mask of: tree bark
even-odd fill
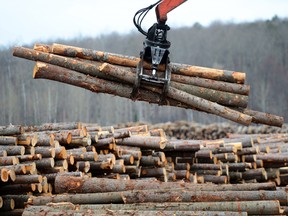
[[[232,190],[237,190],[235,191],[244,190],[272,190],[276,190],[276,185],[272,182],[267,183],[243,184],[212,185],[202,184],[196,184],[176,182],[165,182],[155,181],[145,180],[147,181],[139,180],[128,180],[130,181],[122,180],[103,179],[95,178],[89,178],[66,176],[56,176],[55,183],[55,193],[88,193],[111,192],[116,191],[137,190],[160,189],[178,188],[196,190],[204,191],[215,190],[219,191]]]
[[[85,209],[81,210],[73,209],[59,209],[54,207],[44,206],[30,206],[24,210],[23,215],[24,216],[36,215],[45,214],[45,216],[52,216],[72,215],[77,214],[78,216],[93,215],[118,215],[122,216],[126,215],[141,216],[152,216],[159,215],[172,216],[176,215],[187,216],[216,216],[214,215],[221,216],[247,216],[247,212],[215,211],[185,211],[177,210],[173,211],[161,210],[124,210],[96,209]]]
[[[182,211],[186,210],[199,211],[229,211],[242,212],[246,212],[250,215],[259,215],[257,214],[266,215],[280,214],[284,212],[280,207],[279,201],[248,201],[250,202],[242,201],[237,201],[233,202],[201,202],[195,203],[191,202],[187,203],[180,202],[170,203],[148,203],[126,204],[113,204],[91,205],[80,205],[80,209],[109,209],[113,210],[124,209],[129,210],[127,209],[136,210],[134,209],[141,210],[177,210],[181,209]]]
[[[237,201],[245,201],[268,200],[277,200],[283,205],[287,205],[287,193],[284,191],[241,191],[241,193],[238,191],[195,191],[177,190],[170,189],[166,190],[152,190],[130,191],[126,191],[122,192],[122,196],[125,204],[128,203],[140,203],[149,202],[147,203],[153,202],[157,203],[164,202],[210,202],[214,201],[214,202]]]

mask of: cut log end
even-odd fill
[[[3,182],[7,182],[9,178],[9,173],[7,172],[9,172],[6,168],[2,168],[1,171],[1,181]]]
[[[37,76],[38,71],[42,69],[40,68],[46,68],[47,66],[45,63],[41,62],[36,62],[36,63],[33,70],[33,79],[39,78]]]

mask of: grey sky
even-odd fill
[[[145,7],[157,1],[155,0],[102,0],[51,0],[47,1],[35,0],[0,0],[1,5],[0,14],[0,46],[15,45],[20,45],[49,39],[64,38],[66,39],[81,36],[97,36],[103,34],[114,32],[123,33],[128,33],[132,31],[136,31],[132,21],[133,16],[138,9]],[[227,22],[233,21],[234,22],[251,21],[261,19],[269,19],[275,15],[282,17],[288,17],[288,0],[193,0],[189,0],[168,15],[168,25],[173,28],[183,26],[192,26],[196,21],[203,25],[207,25],[216,20]],[[152,10],[144,22],[144,26],[148,27],[155,22],[155,14]]]

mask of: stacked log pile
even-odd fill
[[[161,212],[165,215],[177,214],[216,215],[278,214],[282,213],[287,205],[287,195],[285,187],[288,182],[287,150],[288,134],[257,134],[251,135],[229,134],[226,139],[210,140],[169,140],[162,129],[151,129],[144,125],[125,127],[102,127],[96,124],[76,123],[50,123],[36,126],[0,126],[0,167],[1,171],[0,196],[0,207],[1,215],[15,214],[36,215],[45,212],[49,215],[61,215],[70,214],[74,211],[82,215],[95,212],[104,215],[110,212],[116,215],[149,215]],[[30,204],[24,211],[24,203]]]
[[[193,139],[200,140],[204,139],[211,140],[225,138],[229,133],[238,134],[267,134],[284,133],[288,133],[288,124],[283,124],[282,128],[264,125],[254,126],[256,125],[246,126],[240,126],[235,124],[225,123],[202,124],[194,122],[184,121],[176,121],[174,122],[170,122],[154,124],[150,124],[143,122],[129,122],[115,125],[114,127],[129,127],[139,125],[147,124],[150,129],[163,129],[166,135],[170,139]]]
[[[167,93],[167,98],[163,100],[161,89],[154,86],[142,85],[136,96],[131,99],[164,105],[174,106],[201,111],[216,115],[244,125],[249,125],[253,122],[281,127],[283,123],[283,118],[278,116],[259,112],[247,109],[249,90],[249,86],[244,84],[246,74],[241,72],[227,71],[209,68],[171,63],[170,66],[172,74],[170,84]],[[131,98],[131,94],[136,77],[136,68],[140,58],[125,56],[58,44],[48,45],[42,45],[36,44],[34,49],[30,49],[22,47],[15,47],[13,55],[18,57],[36,61],[33,76],[35,79],[39,78],[48,79],[65,83],[88,89],[94,92],[111,94],[127,98]],[[145,64],[144,66],[148,71],[152,68]],[[159,67],[160,73],[163,68]]]

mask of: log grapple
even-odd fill
[[[140,60],[137,66],[137,74],[131,97],[135,99],[137,96],[139,87],[143,83],[150,85],[159,86],[162,88],[162,102],[164,105],[168,89],[170,80],[171,72],[169,65],[170,62],[169,57],[169,50],[171,43],[167,39],[167,33],[170,28],[166,24],[167,18],[167,14],[175,8],[187,0],[161,0],[145,8],[138,10],[135,15],[133,20],[136,27],[146,38],[143,43],[144,48],[140,53]],[[148,32],[144,31],[141,25],[143,20],[148,12],[156,5],[155,12],[156,10],[157,23],[154,23],[148,30]],[[164,67],[164,73],[159,71],[160,66]],[[149,67],[149,70],[145,69]]]

